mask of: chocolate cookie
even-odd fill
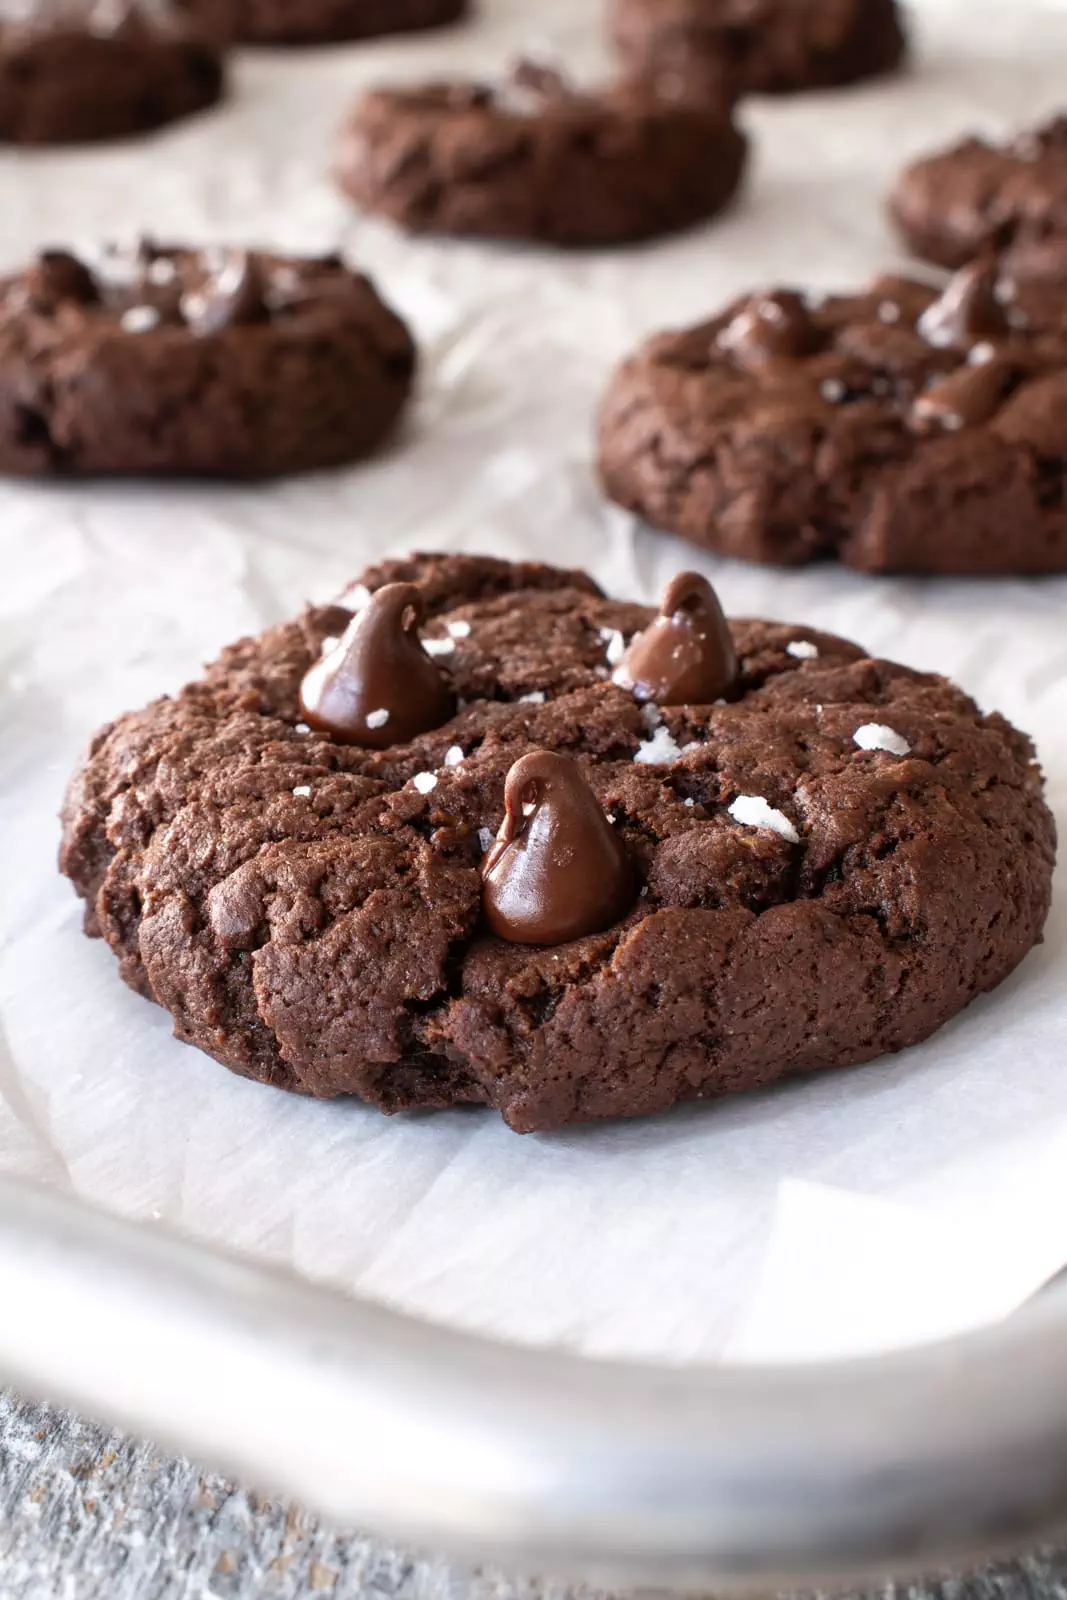
[[[365,209],[381,213],[408,230],[532,240],[573,247],[622,244],[684,228],[719,212],[737,191],[745,163],[746,143],[724,107],[668,101],[634,82],[595,93],[578,93],[555,71],[523,63],[508,83],[498,87],[455,83],[370,92],[359,103],[343,132],[337,163],[339,184]]]
[[[374,567],[345,598],[229,648],[199,682],[101,730],[65,801],[62,865],[87,903],[86,930],[110,943],[127,983],[172,1012],[176,1033],[242,1075],[321,1098],[352,1094],[387,1111],[468,1103],[494,1106],[519,1132],[660,1110],[675,1102],[759,1087],[792,1074],[855,1064],[920,1041],[1009,973],[1040,937],[1049,902],[1055,833],[1030,741],[941,678],[869,658],[857,646],[806,628],[753,620],[723,625],[713,594],[695,574],[675,581],[662,612],[606,599],[585,574],[462,556],[422,556]],[[415,687],[388,666],[421,655]],[[714,703],[675,703],[699,684]]]
[[[975,137],[909,165],[901,175],[890,201],[891,216],[910,248],[919,256],[955,268],[987,250],[998,251],[1014,275],[1067,281],[1067,117],[1061,117],[1000,145]]]
[[[213,105],[223,93],[224,74],[219,31],[212,24],[214,13],[204,0],[33,0],[5,0],[0,7],[0,141],[22,144],[49,144],[116,139],[152,129]]]
[[[695,91],[777,94],[839,86],[896,69],[906,53],[906,36],[897,0],[612,0],[611,26],[615,44],[627,65],[634,70],[666,73]]]
[[[299,45],[344,41],[434,28],[460,20],[469,11],[468,0],[231,0],[236,38],[249,43]]]
[[[104,252],[91,264],[63,251],[44,252],[26,272],[0,279],[0,471],[25,475],[110,474],[195,475],[259,478],[348,463],[369,452],[390,433],[412,389],[416,352],[408,331],[366,278],[347,269],[338,257],[308,260],[237,250],[164,249],[145,242],[133,249]]]
[[[1015,284],[992,264],[977,263],[958,274],[944,290],[894,276],[880,279],[862,294],[819,299],[786,290],[750,296],[698,327],[653,338],[619,369],[610,384],[599,418],[599,470],[609,498],[700,545],[747,560],[793,564],[833,555],[861,571],[1031,575],[1067,569],[1067,304],[1051,285]]]

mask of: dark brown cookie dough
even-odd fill
[[[611,25],[614,41],[625,63],[633,70],[663,72],[696,92],[781,94],[843,85],[897,69],[906,53],[906,40],[901,11],[895,0],[612,0]]]
[[[42,0],[36,7],[0,6],[0,143],[52,144],[116,139],[150,130],[211,106],[221,98],[225,82],[218,19],[206,0]]]
[[[410,335],[367,278],[346,268],[338,256],[316,260],[234,250],[181,251],[145,243],[130,249],[103,252],[91,265],[64,252],[46,252],[24,273],[0,279],[0,471],[24,475],[135,474],[260,478],[343,464],[359,458],[388,437],[412,389],[416,357]]]
[[[86,930],[109,941],[128,983],[172,1012],[176,1033],[242,1075],[319,1097],[353,1094],[387,1111],[468,1103],[492,1105],[520,1132],[659,1110],[677,1101],[760,1087],[786,1075],[859,1063],[922,1040],[1011,971],[1040,937],[1049,902],[1055,831],[1029,740],[943,679],[867,658],[859,647],[805,628],[760,621],[733,622],[740,669],[727,700],[707,707],[642,705],[610,676],[651,610],[605,599],[585,575],[473,557],[420,556],[363,573],[368,590],[402,579],[420,586],[424,635],[460,700],[453,718],[407,744],[379,751],[343,744],[308,728],[298,704],[303,677],[351,617],[346,606],[318,608],[228,650],[198,683],[102,729],[67,795],[61,865],[87,902]],[[624,916],[602,932],[549,948],[499,940],[483,931],[480,867],[503,818],[506,775],[532,750],[573,756],[625,849],[633,879]]]
[[[961,266],[989,249],[1002,254],[1007,268],[1017,276],[1067,281],[1067,117],[1060,117],[1000,145],[975,137],[920,160],[905,168],[890,199],[890,213],[898,229],[915,255],[951,267]]]
[[[456,83],[369,92],[358,104],[343,131],[336,166],[340,186],[361,205],[409,230],[541,241],[562,246],[602,246],[637,241],[692,225],[719,212],[737,191],[745,164],[746,142],[725,109],[714,103],[698,106],[665,99],[633,83],[594,93],[577,93],[555,71],[523,65],[510,82],[498,87]]]
[[[993,266],[979,263],[957,275],[944,291],[903,278],[883,277],[862,294],[809,300],[791,291],[754,295],[693,329],[654,337],[617,371],[599,415],[599,471],[608,497],[659,526],[719,552],[753,561],[796,564],[834,555],[861,571],[1034,575],[1067,569],[1067,306],[1050,286],[1014,283]]]
[[[235,38],[254,44],[299,45],[338,42],[435,28],[460,20],[470,11],[469,0],[230,0]]]

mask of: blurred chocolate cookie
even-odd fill
[[[407,230],[539,241],[560,246],[606,246],[633,242],[683,228],[714,216],[736,194],[745,166],[746,142],[726,107],[714,101],[699,105],[666,98],[647,83],[629,82],[593,92],[579,91],[556,70],[524,61],[498,86],[455,82],[371,91],[358,103],[343,131],[335,167],[340,186],[366,210],[382,214]]]
[[[470,9],[469,0],[226,0],[231,10],[234,37],[243,42],[282,45],[309,45],[359,39],[439,27],[462,19]]]
[[[838,86],[892,71],[902,63],[907,45],[902,13],[895,0],[611,0],[611,27],[615,43],[628,69],[667,75],[694,94],[790,93]]]
[[[903,278],[882,277],[861,294],[806,297],[792,290],[753,293],[693,329],[652,337],[613,376],[599,415],[599,467],[607,496],[655,524],[721,553],[755,561],[795,564],[833,556],[862,571],[1030,575],[1067,570],[1067,303],[1056,286],[1016,282],[994,263],[979,261],[941,288]]]
[[[174,249],[147,244],[98,253],[91,261],[64,251],[45,251],[26,271],[0,279],[0,471],[27,475],[128,474],[265,477],[346,463],[366,454],[389,435],[411,390],[417,357],[410,335],[367,278],[346,268],[339,257],[316,260],[229,249]]]
[[[0,2],[0,141],[28,145],[85,142],[120,138],[151,130],[210,106],[220,99],[224,86],[221,13],[211,0],[22,0]]]

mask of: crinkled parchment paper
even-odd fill
[[[0,153],[0,261],[15,264],[36,246],[146,228],[164,239],[252,241],[315,250],[343,244],[412,320],[427,356],[422,398],[398,449],[361,469],[264,488],[0,485],[0,1000],[0,1165],[127,1214],[241,1248],[437,1319],[522,1340],[664,1359],[806,1357],[918,1341],[1006,1315],[1067,1260],[1067,909],[1058,905],[1045,943],[1011,980],[922,1048],[862,1070],[799,1082],[773,1093],[636,1123],[518,1139],[488,1112],[385,1118],[356,1104],[311,1104],[239,1080],[169,1037],[168,1017],[121,987],[108,949],[81,937],[79,905],[54,869],[57,809],[69,768],[99,722],[185,681],[226,642],[333,593],[370,558],[420,545],[583,562],[614,592],[651,598],[678,565],[701,561],[732,611],[808,621],[922,668],[947,672],[1037,736],[1060,819],[1067,815],[1067,581],[982,583],[870,580],[831,568],[784,573],[701,558],[602,506],[591,474],[591,408],[612,365],[646,330],[699,316],[739,289],[781,279],[844,287],[901,261],[879,206],[898,161],[968,125],[998,129],[1058,106],[1063,90],[1067,11],[999,0],[931,0],[919,10],[920,62],[904,80],[747,110],[758,148],[746,199],[723,224],[644,249],[575,257],[465,243],[411,242],[350,212],[324,176],[332,130],[361,83],[448,66],[491,67],[521,47],[550,45],[579,70],[597,67],[597,0],[487,0],[477,28],[364,48],[240,56],[230,106],[148,142],[83,152]]]

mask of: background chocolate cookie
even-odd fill
[[[172,1012],[176,1033],[241,1074],[322,1098],[351,1093],[387,1110],[472,1103],[495,1106],[518,1131],[663,1109],[676,1101],[754,1088],[793,1073],[857,1063],[920,1040],[1009,973],[1039,937],[1048,908],[1055,836],[1030,742],[944,680],[869,658],[853,644],[801,627],[742,620],[725,636],[685,579],[662,612],[606,599],[584,574],[469,557],[432,556],[372,567],[343,604],[316,609],[229,649],[198,683],[102,729],[66,797],[62,865],[87,903],[86,930],[109,941],[128,983]],[[524,815],[545,805],[576,806],[609,858],[586,935],[528,944],[494,873]],[[423,732],[382,748],[351,742],[353,724],[323,732],[323,666],[337,660],[338,636],[361,637],[352,608],[381,627],[404,628],[403,650],[422,650],[451,698],[432,707],[420,690]],[[699,664],[714,668],[717,704],[675,705],[649,698],[674,654],[658,648],[657,629],[697,627]],[[385,740],[389,707],[363,718]],[[483,922],[483,882],[493,885],[491,933]]]
[[[365,209],[381,213],[408,230],[536,240],[563,246],[611,245],[635,241],[688,226],[716,214],[736,193],[745,165],[746,143],[724,107],[667,101],[635,83],[595,93],[578,93],[555,71],[523,63],[511,81],[497,88],[467,83],[440,83],[409,89],[383,89],[364,95],[343,131],[336,167],[339,184]]]
[[[777,94],[842,85],[896,69],[906,53],[906,39],[901,12],[895,0],[612,0],[611,27],[614,40],[626,64],[634,70],[667,73],[698,91]]]
[[[988,249],[1003,253],[1006,266],[1016,275],[1067,280],[1067,117],[1060,117],[1000,145],[975,137],[913,163],[903,171],[890,200],[890,214],[909,247],[919,256],[950,267],[962,265]]]
[[[459,20],[469,12],[469,0],[231,0],[233,35],[244,42],[267,44],[311,44],[332,42],[434,28]]]
[[[265,477],[346,463],[370,451],[390,433],[411,391],[416,354],[410,334],[364,276],[347,269],[338,256],[312,260],[237,250],[178,250],[148,244],[103,253],[90,264],[65,252],[44,252],[26,272],[0,280],[0,471],[19,474],[131,474]]]
[[[1067,310],[1055,287],[1013,284],[994,264],[977,263],[958,274],[943,291],[902,278],[881,278],[861,295],[806,299],[792,290],[753,295],[690,330],[654,337],[616,372],[599,418],[599,470],[608,497],[662,527],[717,551],[749,560],[795,564],[833,555],[861,570],[972,574],[1043,573],[1067,569]]]
[[[28,144],[82,142],[120,138],[160,126],[215,104],[224,90],[224,73],[218,19],[207,0],[46,0],[35,9],[10,4],[0,8],[0,141]]]

